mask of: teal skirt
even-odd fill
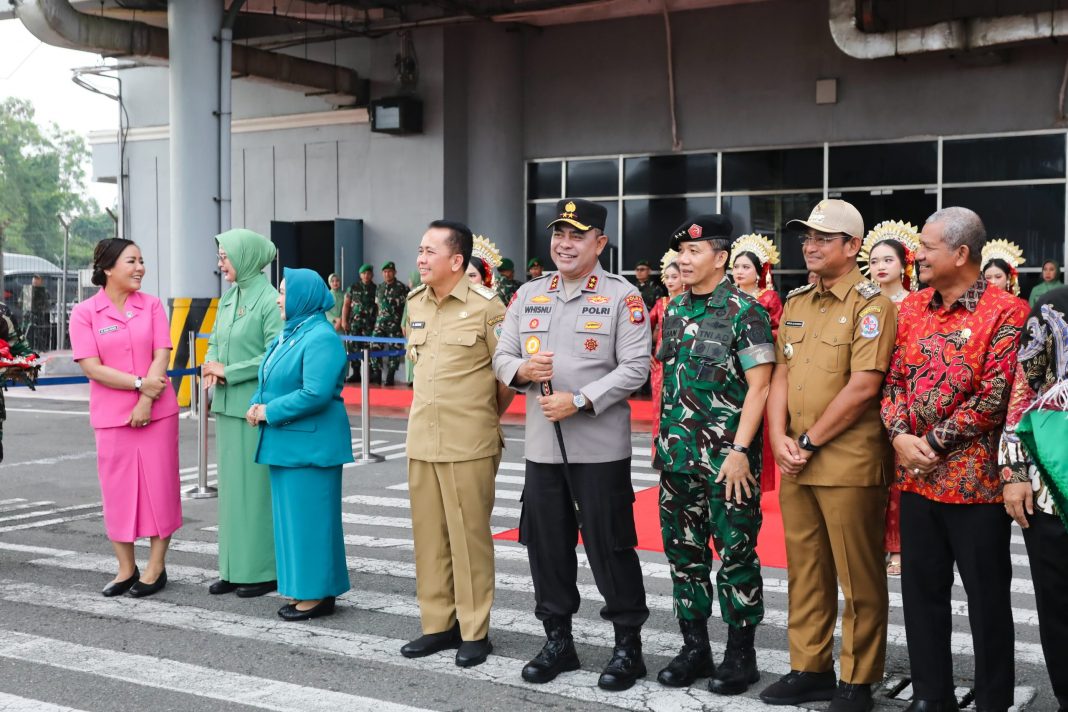
[[[321,468],[314,467],[296,468],[270,466],[274,527],[274,536],[278,589],[281,594],[297,600],[313,600],[342,594],[350,589],[341,516],[341,492],[342,470],[340,466]]]

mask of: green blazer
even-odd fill
[[[207,360],[221,362],[224,366],[225,382],[216,386],[211,412],[234,417],[244,417],[249,407],[250,400],[257,388],[257,374],[266,350],[284,326],[276,301],[278,294],[264,274],[259,274],[241,286],[234,286],[220,298],[215,325],[209,339]]]

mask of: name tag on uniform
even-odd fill
[[[120,327],[116,325],[112,325],[99,330],[98,333],[102,335],[119,330]]]
[[[799,328],[804,326],[804,321],[785,321],[785,325],[789,327],[797,327]]]
[[[410,323],[411,328],[416,329],[420,329],[425,328],[425,321],[414,321]]]

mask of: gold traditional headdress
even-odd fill
[[[917,285],[914,273],[915,254],[919,247],[919,235],[917,230],[911,223],[887,220],[878,224],[867,233],[857,257],[858,262],[861,270],[866,277],[870,278],[870,257],[872,249],[881,242],[890,240],[900,243],[905,249],[906,258],[903,267],[903,283],[906,289],[911,290]]]
[[[756,255],[761,264],[757,266],[758,271],[757,287],[764,290],[768,285],[768,276],[773,265],[779,264],[780,258],[778,250],[768,237],[755,233],[750,233],[737,238],[732,244],[729,262],[732,266],[737,257],[746,252],[750,252]]]
[[[498,269],[502,261],[501,253],[494,243],[482,235],[475,235],[473,239],[473,245],[472,256],[476,256],[480,258],[490,267],[494,269]]]
[[[1000,259],[1006,262],[1010,268],[1010,272],[1008,276],[1008,286],[1011,293],[1019,296],[1018,269],[1025,261],[1022,249],[1016,244],[1005,239],[995,239],[986,241],[981,253],[981,263],[984,268],[993,259]]]
[[[678,255],[677,251],[670,249],[662,256],[660,263],[660,279],[662,283],[664,282],[665,272],[668,266],[675,262]]]

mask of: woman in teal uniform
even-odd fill
[[[218,472],[219,515],[218,534],[220,579],[209,586],[209,593],[222,594],[234,591],[241,597],[259,596],[274,590],[276,577],[270,483],[267,468],[254,460],[259,435],[243,421],[250,399],[257,387],[257,373],[267,347],[282,329],[282,321],[275,304],[278,294],[262,271],[275,257],[276,249],[268,239],[250,230],[234,229],[217,236],[219,265],[223,278],[234,285],[220,298],[215,327],[210,336],[206,360],[202,368],[206,385],[216,387],[211,409],[215,417]]]
[[[322,279],[312,270],[286,268],[278,300],[285,328],[268,350],[259,372],[259,387],[246,414],[249,425],[258,425],[260,441],[255,460],[270,467],[279,592],[295,600],[277,611],[284,620],[304,620],[334,613],[335,597],[350,589],[341,518],[341,488],[343,464],[353,461],[350,426],[341,395],[347,363],[345,348],[324,314],[334,301]]]

